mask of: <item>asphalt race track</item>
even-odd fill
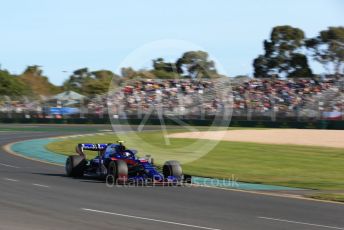
[[[344,205],[338,204],[263,195],[217,189],[197,187],[106,187],[105,183],[99,181],[86,179],[75,179],[64,177],[64,168],[34,161],[11,155],[0,149],[0,229],[21,229],[25,230],[50,229],[191,229],[232,229],[236,230],[245,229],[267,230],[294,229],[320,230],[325,229],[344,229]],[[69,135],[73,132],[56,129],[56,132],[38,131],[0,131],[0,145],[21,140],[53,136]],[[92,131],[79,129],[78,134]]]

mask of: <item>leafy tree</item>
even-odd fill
[[[86,82],[92,79],[92,73],[88,71],[88,68],[80,68],[82,69],[75,70],[68,80],[65,81],[63,85],[64,90],[70,90],[75,91],[79,93],[83,93],[83,88]]]
[[[140,70],[135,73],[138,75],[134,76],[140,78],[153,79],[157,77],[151,72],[153,71],[147,70],[146,70],[142,69],[144,70]]]
[[[154,78],[163,79],[173,79],[180,78],[180,75],[178,73],[174,72],[169,72],[162,70],[151,70],[150,72],[156,77]]]
[[[273,62],[274,60],[263,55],[259,55],[253,62],[254,72],[254,77],[259,78],[273,77],[272,76],[272,74],[271,69],[275,68],[276,64]]]
[[[119,78],[119,76],[115,74],[111,71],[107,70],[96,70],[98,71],[94,71],[90,73],[94,76],[95,79],[102,80],[106,80],[108,81],[113,79],[114,78]]]
[[[10,74],[8,71],[4,70],[0,70],[0,95],[9,96],[20,96],[25,94],[25,85],[16,77]]]
[[[190,51],[185,53],[184,53],[181,58],[178,59],[176,63],[177,71],[178,73],[182,74],[186,77],[193,78],[215,78],[219,76],[216,71],[215,64],[213,61],[208,59],[208,53],[207,53],[203,51]]]
[[[35,65],[33,66],[28,66],[24,72],[18,77],[18,80],[22,82],[22,84],[24,84],[26,89],[26,93],[30,91],[31,95],[32,96],[36,97],[40,95],[48,96],[51,95],[61,92],[61,88],[56,86],[49,82],[49,79],[45,76],[43,75],[43,71],[41,70],[39,66]]]
[[[83,89],[83,93],[90,95],[104,94],[104,93],[108,92],[110,85],[111,82],[113,82],[112,88],[118,86],[121,80],[119,76],[108,70],[99,70],[91,73],[91,78],[88,78],[88,80],[84,82]]]
[[[329,74],[344,74],[344,27],[330,27],[326,30],[321,31],[317,37],[306,40],[306,45],[312,53],[313,58],[317,61],[322,64],[328,73]]]
[[[34,66],[28,66],[23,73],[24,74],[38,76],[42,76],[43,71],[39,68],[41,67],[37,65],[32,65]]]
[[[302,77],[300,78],[307,77],[313,77],[313,75],[308,63],[307,57],[303,54],[299,53],[296,53],[292,54],[288,63],[291,67],[292,71],[288,72],[288,76],[289,78],[293,78]]]
[[[82,94],[88,95],[89,96],[99,94],[103,94],[108,92],[110,86],[111,80],[115,84],[111,86],[118,86],[121,80],[119,76],[108,70],[99,70],[91,72],[86,68],[75,70],[68,80],[64,84],[64,90],[72,90]]]
[[[176,64],[174,63],[169,62],[165,62],[163,58],[158,58],[154,60],[153,61],[153,66],[154,70],[162,70],[168,72],[177,72]]]
[[[83,89],[84,89],[82,93],[88,95],[97,95],[106,93],[108,91],[110,82],[106,82],[109,84],[104,84],[104,82],[95,79],[91,79],[84,83]]]
[[[129,67],[125,68],[127,67],[123,67],[122,69],[121,67],[121,75],[123,78],[130,79],[137,77],[137,73],[133,68]]]
[[[124,81],[125,80],[137,78],[140,78],[153,79],[157,78],[153,70],[144,70],[146,69],[137,70],[137,71],[130,67],[126,67],[128,68],[122,68],[121,71],[121,73]]]
[[[307,57],[302,53],[302,49],[304,45],[304,32],[300,29],[289,26],[278,26],[273,28],[270,36],[270,40],[264,40],[264,45],[265,55],[260,55],[253,61],[254,71],[255,69],[254,76],[257,77],[272,77],[276,76],[295,77],[312,77],[312,72],[308,64]]]
[[[155,75],[156,78],[163,79],[172,79],[179,78],[180,76],[177,70],[176,64],[174,63],[169,62],[165,62],[163,58],[158,58],[154,60],[153,61],[153,70],[151,70],[151,73]]]

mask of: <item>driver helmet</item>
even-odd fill
[[[124,145],[122,144],[125,142],[120,140],[116,142],[120,143],[119,144],[119,151],[124,152],[126,149]]]
[[[124,156],[129,157],[130,155],[131,154],[127,151],[124,151],[123,154]]]

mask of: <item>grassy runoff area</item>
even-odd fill
[[[197,160],[183,165],[184,172],[191,175],[218,178],[230,178],[234,175],[239,181],[268,184],[312,189],[329,190],[344,190],[344,149],[315,147],[292,145],[280,145],[222,141],[206,155]],[[183,159],[185,153],[179,148],[193,143],[198,140],[192,139],[170,139],[171,145],[166,145],[161,131],[145,132],[137,133],[139,139],[135,138],[136,134],[130,133],[123,137],[118,137],[111,135],[78,137],[48,144],[46,148],[52,151],[63,154],[69,155],[73,154],[77,143],[109,143],[119,139],[125,139],[127,147],[139,150],[139,155],[151,154],[161,164],[164,160],[177,159],[175,160]],[[153,147],[137,148],[140,139],[144,141],[150,143]],[[97,153],[91,152],[88,155],[89,159]],[[155,146],[162,149],[158,151],[153,151]],[[173,131],[169,130],[168,133],[177,132],[181,132],[176,130]],[[212,142],[207,140],[203,141]]]

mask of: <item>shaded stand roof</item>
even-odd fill
[[[66,91],[64,92],[63,92],[52,97],[51,99],[54,99],[62,101],[67,101],[74,100],[78,101],[86,98],[86,96],[80,94],[73,91]]]

